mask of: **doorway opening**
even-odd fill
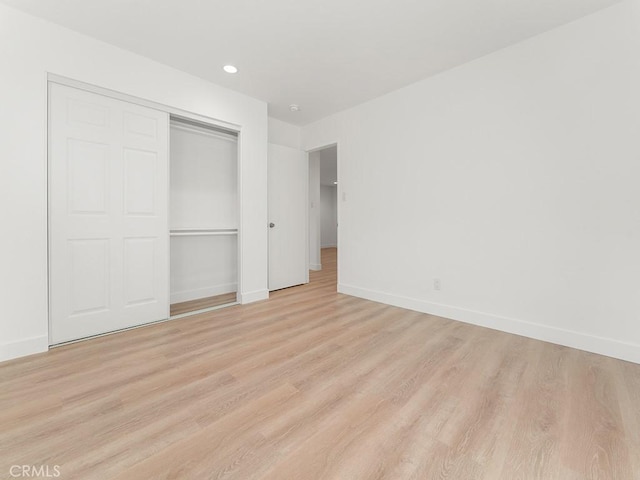
[[[337,284],[338,235],[338,192],[339,188],[338,179],[338,148],[335,144],[309,152],[309,260],[310,282],[319,281],[327,281],[330,273],[334,280]]]

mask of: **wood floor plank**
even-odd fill
[[[0,479],[10,478],[9,467],[14,464],[59,465],[61,478],[96,479],[176,479],[295,480],[554,479],[640,479],[640,366],[625,362],[336,293],[336,249],[323,249],[323,270],[310,273],[311,284],[273,292],[267,301],[231,307],[60,347],[41,354],[0,364]]]
[[[170,315],[174,316],[196,311],[220,306],[236,302],[237,298],[236,292],[234,292],[189,301],[172,304],[170,306]]]
[[[272,387],[270,392],[256,398],[244,406],[221,418],[175,445],[161,451],[122,473],[116,479],[146,478],[161,479],[198,478],[211,478],[211,469],[217,469],[226,472],[230,466],[220,459],[223,459],[240,446],[242,438],[255,438],[259,436],[251,430],[281,413],[288,400],[299,393],[295,387],[287,384]],[[176,455],[180,457],[188,457],[192,461],[182,463],[173,461]],[[217,455],[211,455],[212,449]]]
[[[614,377],[610,374],[608,358],[584,352],[575,352],[571,357],[568,379],[571,408],[567,415],[563,441],[564,463],[586,479],[613,478],[623,480],[639,478],[633,473],[629,451],[630,444],[625,434],[619,403],[613,383]],[[571,441],[573,448],[567,448]]]

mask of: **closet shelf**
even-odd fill
[[[237,235],[238,231],[237,229],[171,229],[170,232],[170,236],[209,236],[232,235]]]

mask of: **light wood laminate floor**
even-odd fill
[[[0,364],[0,478],[9,478],[10,465],[59,465],[60,479],[267,479],[271,480],[362,479],[500,479],[617,480],[640,479],[640,366],[617,360],[337,294],[335,283],[335,250],[323,251],[323,272],[313,272],[311,284],[276,292],[269,301],[229,308],[65,346],[43,354]]]
[[[235,292],[204,298],[178,303],[170,305],[170,315],[173,316],[196,311],[229,304],[237,302],[236,301],[237,294]]]

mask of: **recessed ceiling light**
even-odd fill
[[[333,184],[336,185],[339,183],[336,181],[334,181]]]
[[[292,104],[289,106],[290,110],[290,111],[295,112],[300,111],[300,106],[296,104]]]
[[[233,74],[238,72],[238,70],[235,66],[231,65],[226,65],[222,68],[225,72]]]

